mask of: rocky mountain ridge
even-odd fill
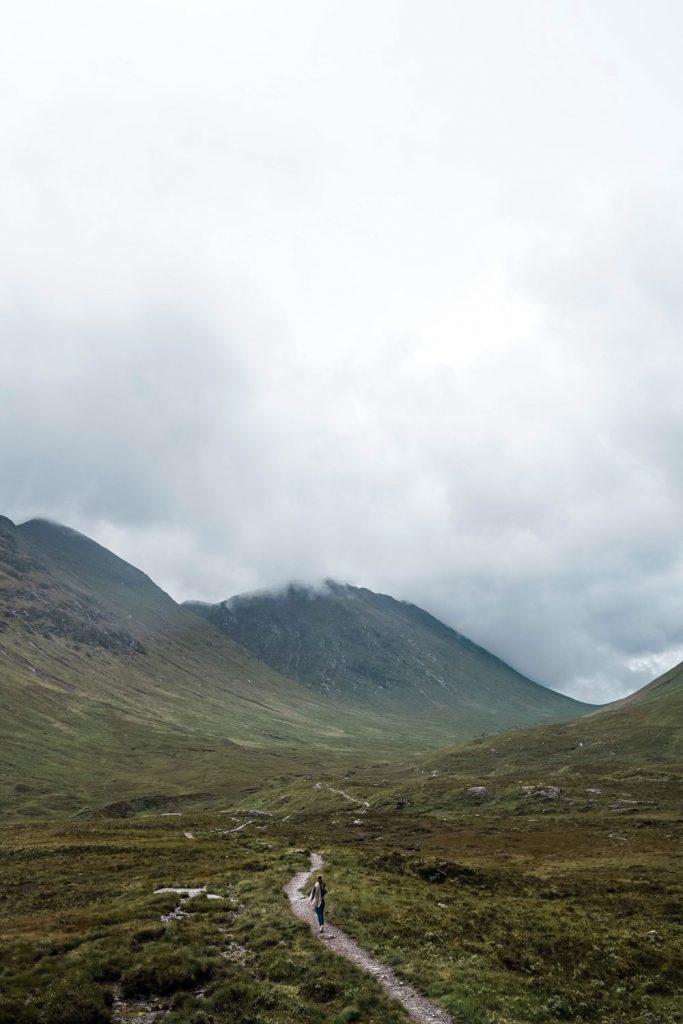
[[[533,682],[496,657],[418,607],[369,590],[328,580],[320,589],[293,584],[275,593],[242,594],[216,605],[187,602],[184,606],[215,626],[276,671],[319,693],[377,708],[399,707],[411,714],[449,716],[457,729],[457,717],[471,735],[540,722],[573,718],[593,708]]]

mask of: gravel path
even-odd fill
[[[294,914],[299,918],[308,922],[314,935],[338,954],[357,964],[367,972],[375,976],[387,993],[403,1004],[412,1020],[419,1024],[456,1024],[455,1020],[444,1010],[436,1006],[409,985],[401,981],[391,969],[370,957],[353,939],[334,926],[326,922],[324,935],[319,934],[315,914],[309,901],[300,891],[312,873],[320,871],[323,865],[322,855],[312,852],[310,859],[310,868],[293,876],[284,888]]]

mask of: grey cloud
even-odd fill
[[[20,313],[4,320],[3,384],[0,423],[4,437],[14,442],[2,447],[2,476],[7,495],[13,496],[13,503],[53,505],[93,519],[110,519],[129,526],[174,519],[192,506],[192,497],[201,487],[201,453],[217,419],[238,421],[240,403],[247,403],[246,383],[238,363],[198,320],[186,318],[176,310],[150,312],[114,322],[39,320]]]
[[[683,77],[662,59],[675,35],[670,4],[652,4],[646,34],[636,3],[604,4],[588,23],[575,5],[536,4],[527,29],[503,2],[490,7],[432,2],[414,9],[387,4],[202,5],[201,11],[141,2],[91,24],[88,4],[69,6],[84,35],[74,38],[61,10],[44,4],[44,39],[16,4],[0,48],[17,101],[0,112],[8,157],[0,172],[0,510],[15,519],[45,514],[89,533],[141,567],[178,598],[221,599],[248,589],[332,577],[372,587],[421,604],[539,680],[591,699],[614,697],[640,684],[681,653],[683,551],[680,538],[683,351],[680,344],[683,220],[672,115],[681,105]]]
[[[275,341],[252,318],[226,329],[227,317],[208,324],[199,312],[135,313],[106,324],[31,320],[19,313],[4,324],[2,408],[2,472],[5,511],[16,517],[47,513],[93,533],[151,573],[178,597],[224,598],[239,590],[331,576],[375,587],[418,602],[534,677],[587,698],[605,698],[645,681],[652,658],[681,647],[682,556],[679,525],[679,457],[675,446],[659,449],[656,438],[679,430],[683,416],[673,404],[639,403],[635,436],[628,398],[657,377],[649,356],[676,326],[678,309],[662,309],[656,295],[642,304],[640,330],[659,325],[651,345],[620,363],[619,320],[609,318],[610,338],[591,314],[595,288],[556,305],[539,334],[498,357],[485,353],[467,366],[415,374],[410,344],[393,357],[382,347],[357,366],[332,361],[324,371],[301,360],[286,332]],[[682,368],[683,354],[666,365],[665,391]],[[602,276],[600,305],[612,286],[611,272]],[[587,256],[579,244],[573,263],[582,267]],[[587,321],[597,323],[595,339],[584,331]],[[614,245],[622,245],[618,221]]]

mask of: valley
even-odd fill
[[[369,625],[359,624],[358,596],[354,588],[339,588],[343,597],[334,646],[348,644],[356,684],[350,685],[341,666],[339,687],[316,687],[283,672],[288,666],[268,664],[204,618],[177,604],[143,573],[89,539],[65,527],[37,519],[18,527],[6,519],[0,520],[0,738],[3,754],[0,781],[0,813],[31,815],[88,814],[104,809],[120,815],[146,808],[169,810],[190,806],[208,809],[257,791],[266,782],[291,782],[322,762],[341,770],[376,756],[403,762],[406,751],[422,752],[502,728],[572,717],[593,709],[529,681],[489,654],[413,607],[365,591],[360,595]],[[345,635],[349,620],[360,637],[354,647]],[[366,663],[365,690],[360,689],[359,657]],[[424,666],[411,687],[411,672],[416,658]],[[398,684],[390,686],[392,665],[398,666]],[[448,682],[435,671],[443,673],[452,653]],[[327,617],[325,630],[332,637],[335,623]],[[430,642],[437,653],[427,659]],[[378,678],[389,681],[378,691]]]
[[[678,666],[625,700],[597,710],[547,691],[412,605],[336,583],[317,595],[293,589],[278,597],[238,599],[230,614],[248,607],[238,638],[207,614],[178,605],[144,574],[73,530],[37,521],[17,527],[0,522],[0,751],[0,1024],[353,1024],[407,1024],[407,1009],[382,987],[382,971],[460,1024],[677,1024],[683,961],[681,930],[683,831],[680,813],[683,666]],[[327,914],[375,966],[374,973],[340,957],[291,914],[284,885],[306,871],[312,851],[322,852],[329,891]],[[175,894],[174,888],[197,890],[190,900]]]

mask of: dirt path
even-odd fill
[[[362,805],[365,810],[370,809],[370,803],[366,800],[353,797],[344,791],[336,789],[328,785],[327,789],[334,794],[342,796],[346,800]]]
[[[403,1004],[412,1020],[419,1024],[456,1024],[455,1020],[445,1011],[432,1003],[411,986],[401,981],[390,968],[373,959],[351,938],[333,925],[325,923],[325,934],[319,934],[314,912],[309,901],[300,891],[312,873],[320,871],[324,861],[319,853],[311,853],[309,870],[297,874],[285,885],[285,891],[289,899],[293,913],[299,918],[309,923],[314,936],[328,945],[333,951],[358,965],[376,978],[388,994]]]

